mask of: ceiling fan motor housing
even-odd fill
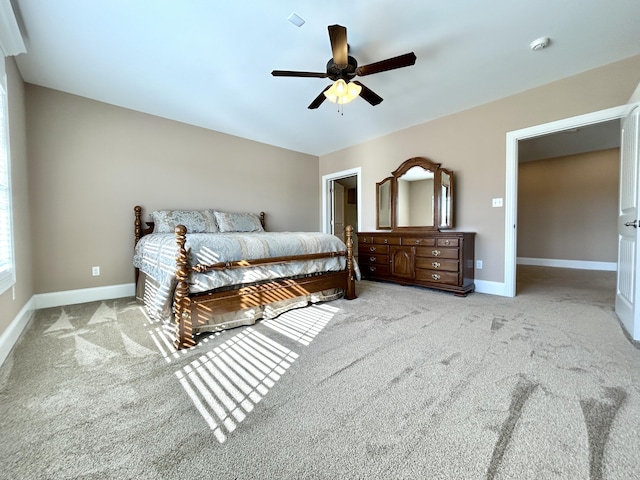
[[[356,76],[356,70],[358,65],[356,60],[353,56],[348,56],[348,65],[344,66],[336,64],[332,58],[328,61],[326,69],[328,78],[329,78],[333,81],[337,81],[338,79],[342,79],[346,81],[350,80]]]

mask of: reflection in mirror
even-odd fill
[[[396,225],[400,227],[423,226],[434,226],[434,172],[422,168],[418,166],[414,166],[397,179],[397,198]]]
[[[391,176],[381,182],[377,183],[377,203],[378,207],[377,212],[377,229],[391,229]]]
[[[440,227],[452,227],[451,208],[452,182],[450,173],[444,169],[441,169],[441,177],[440,181],[441,185],[440,210]]]

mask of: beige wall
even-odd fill
[[[9,106],[12,197],[12,203],[14,215],[14,248],[16,267],[15,299],[13,299],[12,288],[0,295],[0,335],[6,329],[34,294],[32,279],[32,267],[29,200],[26,132],[25,121],[25,95],[23,81],[18,71],[14,60],[10,57],[5,62],[7,73]]]
[[[455,230],[476,232],[476,259],[483,259],[484,269],[476,271],[476,279],[504,283],[505,227],[505,208],[491,208],[491,198],[505,196],[506,176],[506,132],[625,104],[640,80],[640,55],[616,63],[442,118],[419,125],[358,145],[320,157],[320,176],[361,166],[363,188],[361,212],[363,231],[375,230],[375,184],[385,178],[406,159],[417,156],[424,156],[455,171]]]
[[[148,212],[155,209],[215,208],[231,211],[266,211],[269,230],[318,230],[319,220],[318,158],[191,126],[44,88],[26,84],[26,92],[30,196],[32,216],[34,279],[35,294],[131,283],[133,279],[132,255],[133,241],[133,206],[140,204]],[[91,277],[91,266],[101,266],[101,277]]]
[[[518,257],[588,261],[617,262],[617,213],[619,170],[619,148],[522,163],[519,166],[518,187],[518,237],[517,253]]]

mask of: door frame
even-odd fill
[[[350,169],[341,171],[325,175],[322,178],[322,223],[321,228],[323,233],[331,233],[331,222],[333,214],[331,210],[331,182],[339,179],[356,176],[357,180],[357,197],[358,225],[353,227],[358,231],[361,231],[361,206],[362,182],[361,167],[357,167]]]
[[[518,171],[518,141],[572,129],[623,118],[629,110],[628,104],[599,111],[547,123],[509,132],[506,136],[506,180],[505,203],[505,251],[503,296],[512,297],[516,296],[517,226],[517,193]]]

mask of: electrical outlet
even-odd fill
[[[503,198],[493,198],[492,201],[492,207],[503,207]]]
[[[16,296],[15,284],[14,286],[13,284],[12,289],[12,300],[15,300]]]
[[[483,261],[481,260],[477,260],[476,263],[476,268],[478,269],[482,269],[483,267]]]
[[[93,266],[92,269],[92,275],[95,276],[99,276],[100,274],[100,267],[98,266]]]

